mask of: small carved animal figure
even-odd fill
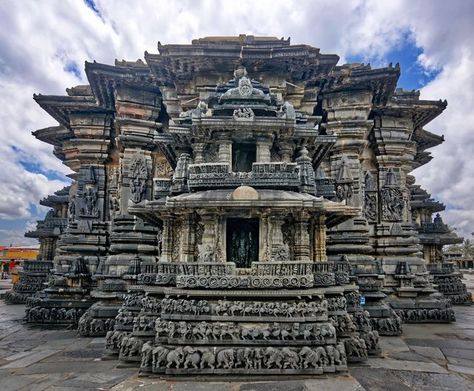
[[[171,368],[174,364],[175,368],[179,368],[182,363],[183,363],[184,359],[184,354],[183,347],[179,347],[167,353],[166,359],[167,363],[166,368]]]
[[[147,341],[142,347],[141,352],[141,363],[140,367],[142,368],[146,368],[150,366],[152,364],[152,360],[153,346],[151,341]]]
[[[223,349],[218,352],[216,358],[217,364],[217,368],[220,368],[229,369],[233,368],[235,361],[235,353],[233,349]]]
[[[200,368],[199,367],[198,365],[200,362],[201,358],[200,353],[196,350],[189,346],[185,346],[183,349],[185,356],[184,364],[184,368],[190,368],[190,365],[191,366],[196,369]]]
[[[289,368],[294,369],[298,369],[299,367],[300,358],[298,354],[294,351],[287,347],[284,347],[281,352],[283,356],[283,369]]]
[[[201,349],[201,356],[200,369],[204,369],[206,366],[212,369],[216,368],[215,367],[216,357],[213,351],[210,349],[204,348],[206,349]]]
[[[265,354],[266,360],[265,364],[268,369],[269,369],[273,367],[278,368],[282,368],[282,361],[283,357],[282,353],[278,350],[274,348],[270,347],[269,347],[265,349]]]
[[[170,350],[162,346],[158,346],[153,349],[152,354],[152,365],[154,369],[164,367],[167,363],[167,356],[170,351]]]
[[[326,353],[323,348],[314,350],[308,347],[303,347],[299,353],[302,360],[303,369],[307,369],[310,367],[317,368],[322,367],[324,357],[326,357]]]

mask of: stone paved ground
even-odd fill
[[[370,359],[366,365],[352,366],[346,376],[331,376],[314,379],[287,379],[276,378],[263,380],[259,377],[242,380],[216,379],[212,382],[196,381],[190,379],[168,380],[138,377],[136,368],[118,368],[116,360],[102,360],[101,355],[104,344],[104,338],[77,338],[72,330],[44,330],[27,326],[21,322],[24,312],[24,305],[7,306],[0,299],[0,391],[27,390],[77,391],[81,390],[192,391],[338,391],[396,391],[417,390],[430,391],[453,390],[457,391],[474,390],[474,307],[456,307],[457,322],[451,325],[405,325],[403,338],[393,337],[380,338],[385,357]]]

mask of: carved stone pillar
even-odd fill
[[[271,235],[272,225],[270,221],[271,211],[266,211],[262,213],[260,221],[261,221],[259,252],[260,256],[260,261],[271,261],[271,246],[272,242]]]
[[[321,215],[316,217],[313,221],[313,262],[327,262],[326,247],[326,235],[325,216]]]
[[[289,260],[287,259],[279,259],[285,255],[281,253],[284,247],[284,242],[282,230],[282,226],[284,223],[284,216],[278,215],[269,217],[269,221],[271,229],[271,260]]]
[[[290,146],[286,145],[282,145],[280,148],[281,160],[284,162],[292,162],[293,148]]]
[[[193,146],[193,154],[194,162],[195,164],[199,164],[204,163],[204,152],[205,144],[203,143],[195,143]]]
[[[188,214],[182,217],[181,243],[181,262],[191,262],[195,261],[195,253],[194,255],[195,247],[195,223],[193,214]]]
[[[210,259],[203,259],[203,254],[206,253],[212,252],[212,258],[215,258],[216,254],[216,249],[217,239],[216,235],[217,231],[217,220],[216,215],[203,213],[199,216],[201,216],[201,222],[204,228],[202,238],[202,243],[199,249],[199,253],[198,260],[203,261],[210,261]]]
[[[310,251],[310,244],[308,228],[308,217],[307,213],[301,213],[297,218],[295,222],[295,236],[294,253],[294,257],[296,261],[309,261]]]
[[[161,254],[160,261],[167,262],[171,262],[172,258],[173,248],[173,225],[172,216],[163,216],[163,220],[162,243],[162,249]]]
[[[231,166],[232,154],[232,144],[230,140],[226,139],[221,139],[219,140],[218,141],[218,156],[219,162],[223,163],[227,163]]]
[[[264,138],[266,139],[260,139],[257,141],[256,162],[261,163],[266,163],[271,161],[271,154],[272,140],[268,139]]]

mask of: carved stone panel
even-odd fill
[[[130,184],[130,200],[135,203],[138,203],[142,201],[144,197],[146,189],[146,182],[148,178],[148,170],[146,161],[144,155],[136,154],[132,159],[129,170]]]
[[[375,184],[373,175],[367,170],[364,180],[365,184],[364,203],[364,214],[368,222],[377,222],[377,190]]]

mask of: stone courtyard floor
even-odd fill
[[[459,391],[474,390],[474,307],[455,307],[457,322],[450,325],[438,324],[404,325],[404,337],[382,337],[383,358],[371,358],[366,365],[351,366],[347,375],[327,376],[309,379],[274,378],[270,379],[255,378],[215,379],[211,382],[190,379],[168,380],[155,377],[137,377],[138,368],[120,368],[117,360],[101,360],[104,343],[104,338],[78,338],[73,330],[47,330],[31,327],[22,323],[25,305],[8,306],[0,299],[0,391],[27,390],[77,391],[81,390],[194,391],[343,391],[393,391],[420,390],[429,391],[452,390]]]

